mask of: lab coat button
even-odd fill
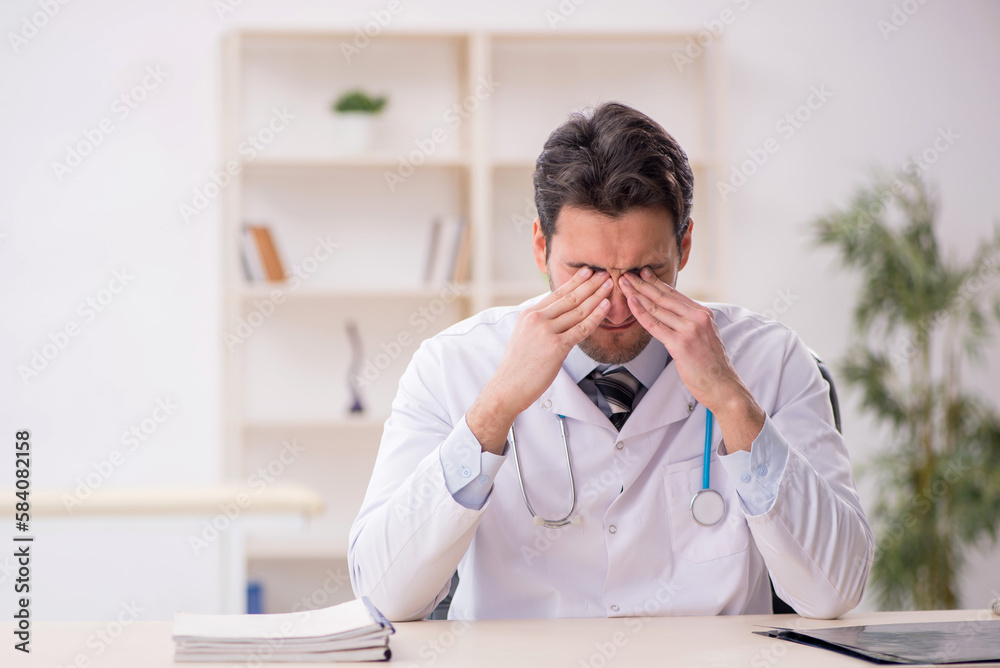
[[[619,450],[622,450],[624,446],[623,442],[619,441],[615,444],[615,448]]]
[[[463,467],[462,471],[462,475],[465,477],[470,477],[471,475],[471,471],[468,467]]]
[[[545,409],[551,409],[551,401],[548,399],[544,399],[542,403],[542,407]]]
[[[694,403],[688,403],[687,407],[688,413],[689,413],[693,412],[695,405]]]
[[[484,474],[479,477],[479,481],[480,483],[486,485],[489,481],[489,477]]]
[[[610,525],[608,531],[609,529],[609,533],[613,534],[616,533],[617,530],[615,525]]]
[[[763,477],[767,475],[768,469],[766,465],[762,465],[758,468],[757,472],[758,476]]]
[[[616,612],[620,611],[619,610],[619,606],[614,604],[610,606],[611,611]]]
[[[742,474],[740,478],[743,483],[749,483],[751,479],[751,475],[744,473],[746,474]]]

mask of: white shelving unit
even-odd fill
[[[535,216],[530,173],[546,136],[571,112],[611,99],[631,104],[660,121],[688,151],[696,177],[694,252],[678,286],[695,298],[720,299],[726,264],[724,213],[712,192],[719,168],[723,70],[719,40],[680,72],[672,56],[686,45],[689,33],[656,34],[382,33],[348,61],[340,45],[353,43],[354,32],[248,30],[229,33],[223,47],[223,117],[221,162],[248,157],[239,150],[250,135],[264,144],[223,192],[222,248],[224,328],[228,334],[257,310],[249,336],[224,344],[224,469],[229,480],[239,483],[274,459],[292,441],[302,453],[282,469],[282,479],[309,486],[322,494],[326,512],[304,528],[247,537],[250,576],[286,569],[280,587],[288,588],[288,568],[296,571],[305,593],[330,563],[346,570],[347,533],[362,499],[400,375],[421,340],[486,307],[519,302],[548,290],[531,254],[531,222]],[[467,284],[451,287],[423,285],[422,278],[431,222],[439,215],[465,215],[472,229],[471,277]],[[390,97],[370,153],[346,156],[339,148],[331,101],[342,91],[357,87]],[[286,264],[300,266],[305,277],[298,285],[248,284],[241,273],[239,230],[245,222],[269,224]],[[347,415],[350,353],[344,327],[348,319],[358,324],[370,373],[365,417]],[[277,108],[294,117],[280,132],[262,133]],[[315,259],[320,237],[336,244],[336,250],[322,261]],[[290,599],[287,592],[269,610],[278,611]],[[340,590],[341,599],[352,598],[349,586]],[[405,176],[390,187],[388,174]],[[276,289],[282,299],[267,306]]]

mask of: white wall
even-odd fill
[[[177,404],[175,412],[113,474],[113,483],[146,484],[211,482],[219,474],[219,211],[213,208],[185,226],[177,210],[217,164],[219,141],[219,37],[234,26],[357,27],[387,2],[328,3],[246,0],[220,17],[215,3],[196,0],[67,3],[25,45],[0,47],[6,102],[0,110],[6,146],[0,161],[0,369],[0,432],[9,443],[16,428],[32,429],[34,485],[73,485],[118,446],[123,431],[151,415],[159,398]],[[695,2],[564,0],[567,18],[556,30],[697,29],[729,8],[736,19],[724,29],[729,59],[727,140],[733,166],[772,135],[782,147],[728,202],[732,253],[729,299],[761,311],[787,290],[796,300],[780,317],[830,360],[844,356],[855,283],[839,273],[830,253],[810,250],[806,223],[844,201],[873,165],[895,166],[931,145],[940,128],[952,128],[960,137],[927,172],[943,197],[941,238],[950,252],[962,257],[998,216],[1000,89],[995,75],[1000,64],[1000,5],[985,1],[927,2],[897,31],[884,40],[876,21],[892,17],[892,2]],[[35,599],[36,618],[111,618],[129,596],[151,602],[144,619],[168,618],[174,608],[199,605],[191,590],[213,569],[215,556],[175,566],[150,562],[151,549],[108,525],[91,534],[62,531],[55,524],[46,536],[48,597]],[[546,11],[560,12],[560,2],[405,1],[392,29],[468,28],[550,30]],[[57,179],[51,164],[105,118],[114,128],[74,172]],[[865,460],[879,445],[853,399],[845,397],[845,430],[856,462]],[[996,551],[969,570],[962,604],[980,608],[986,592],[999,586]],[[809,121],[788,140],[776,133],[775,122],[804,101],[815,85],[833,93]],[[81,329],[38,376],[23,382],[17,368],[72,322]],[[142,82],[149,66],[166,74],[125,119],[114,100]],[[92,320],[78,304],[101,293],[118,270],[134,277]],[[40,9],[35,1],[6,1],[0,15],[5,36]],[[1000,396],[999,376],[978,372],[966,377],[994,398]],[[107,555],[73,571],[74,552],[99,550]],[[989,361],[1000,364],[1000,346],[994,346]],[[10,457],[3,456],[4,480],[9,480]]]

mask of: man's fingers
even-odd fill
[[[592,313],[610,293],[613,285],[609,277],[596,291],[588,297],[578,306],[574,307],[555,318],[552,323],[554,331],[560,334],[575,326],[582,321],[589,317]]]
[[[578,272],[565,283],[557,287],[536,304],[535,310],[540,310],[549,306],[557,301],[583,283],[591,277],[593,272],[589,267],[582,267]]]
[[[675,299],[682,304],[692,308],[699,308],[702,306],[669,284],[659,279],[653,271],[648,267],[643,267],[639,275],[640,280],[655,287],[664,295]]]
[[[643,295],[654,307],[647,306],[647,310],[658,317],[668,317],[668,314],[680,317],[684,317],[691,308],[676,296],[680,294],[671,288],[665,283],[659,281],[655,283],[644,280],[634,274],[628,274],[621,277],[619,281],[626,296],[635,295]]]
[[[658,337],[670,337],[677,332],[670,325],[654,315],[651,311],[655,309],[653,302],[636,291],[633,290],[627,297],[628,303],[630,310],[642,326],[645,329],[651,334]]]
[[[554,320],[560,316],[577,308],[592,295],[606,287],[609,279],[607,273],[603,271],[594,273],[570,290],[566,291],[558,300],[540,309],[543,316],[548,319]],[[579,272],[563,286],[571,283],[580,276]]]
[[[610,309],[610,301],[605,297],[586,318],[573,326],[562,334],[567,349],[578,344],[593,333],[605,318]]]

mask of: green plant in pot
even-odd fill
[[[374,121],[389,102],[386,96],[372,96],[360,89],[354,89],[343,93],[331,104],[331,109],[337,115],[339,128],[338,147],[341,152],[348,154],[359,154],[370,150],[374,134]]]
[[[919,175],[906,173],[874,177],[872,184],[857,191],[848,207],[825,216],[814,222],[819,244],[836,248],[845,267],[860,274],[861,288],[854,311],[854,340],[847,362],[840,367],[844,381],[859,392],[864,408],[892,433],[864,472],[877,478],[879,491],[872,518],[876,533],[876,555],[870,583],[884,609],[938,609],[958,606],[958,580],[969,548],[996,544],[1000,518],[1000,419],[996,396],[983,397],[962,386],[962,370],[984,363],[984,347],[993,341],[1000,310],[996,287],[1000,266],[1000,226],[994,226],[992,239],[979,242],[969,261],[962,263],[943,257],[933,230],[938,207]]]

